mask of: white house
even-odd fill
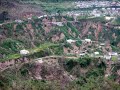
[[[42,15],[45,17],[47,17],[47,15]]]
[[[105,74],[105,78],[106,78],[111,75],[109,74]]]
[[[33,17],[28,17],[28,20],[31,20],[32,18]]]
[[[36,63],[43,63],[43,62],[42,58],[40,58],[36,60]]]
[[[99,52],[94,52],[95,55],[99,55]]]
[[[114,19],[114,17],[110,17],[106,16],[105,19],[108,20]]]
[[[91,39],[85,39],[85,42],[91,42]]]
[[[102,46],[97,47],[100,48],[102,48]]]
[[[67,42],[71,44],[72,43],[76,42],[76,40],[68,39]]]
[[[99,45],[104,46],[105,46],[105,43],[102,43]]]
[[[116,52],[109,52],[108,54],[111,56],[118,56],[118,53]]]
[[[22,23],[24,21],[17,19],[19,20],[15,20],[16,23]]]
[[[109,55],[104,55],[104,57],[106,60],[110,60],[111,58],[111,56]]]
[[[99,17],[102,16],[98,13],[94,14],[95,17]]]
[[[29,51],[24,49],[25,50],[20,50],[20,54],[22,55],[26,55],[30,53]]]
[[[39,19],[45,16],[38,16]]]
[[[82,56],[86,55],[86,52],[85,51],[81,51],[79,55]]]
[[[53,22],[51,23],[59,26],[63,26],[63,23],[61,22]]]

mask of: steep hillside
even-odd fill
[[[84,21],[80,20],[79,22],[75,22],[74,23],[73,18],[67,17],[60,17],[56,16],[58,17],[46,17],[39,19],[37,17],[33,17],[33,20],[27,20],[22,23],[15,23],[15,22],[7,24],[0,26],[0,51],[1,57],[3,54],[4,58],[5,56],[10,54],[11,53],[19,53],[19,50],[26,48],[27,49],[34,48],[45,42],[58,43],[64,43],[69,39],[77,40],[76,44],[78,48],[81,44],[81,40],[83,40],[87,38],[92,40],[93,41],[98,41],[102,43],[108,42],[109,43],[113,46],[117,47],[118,46],[119,48],[119,35],[120,31],[116,29],[112,28],[114,27],[105,26],[106,24],[105,22],[90,20],[89,21],[85,20]],[[55,22],[57,23],[52,23]],[[59,25],[60,23],[60,27]],[[62,23],[62,27],[61,25]]]
[[[20,90],[61,90],[61,89],[66,90],[104,90],[102,89],[109,90],[119,90],[120,74],[118,73],[120,72],[119,63],[115,64],[111,64],[111,62],[107,61],[103,58],[100,57],[110,52],[115,51],[119,52],[120,43],[119,39],[120,39],[119,33],[120,34],[119,28],[117,29],[114,25],[110,25],[103,17],[101,18],[85,19],[86,20],[81,19],[75,22],[73,18],[68,16],[63,16],[57,15],[59,16],[47,16],[37,17],[35,16],[30,19],[28,19],[21,21],[9,23],[4,23],[0,25],[0,82],[0,90],[6,90],[10,89],[15,90],[15,89]],[[30,53],[24,56],[20,54],[20,50],[24,49],[28,50]],[[100,56],[92,56],[90,55],[97,51],[100,53]],[[84,56],[79,56],[84,50],[87,54]],[[85,39],[90,39],[93,41],[88,42],[84,42]],[[105,46],[99,47],[101,43],[105,43]],[[74,40],[75,42],[70,43],[71,40]]]
[[[33,19],[31,20],[27,20],[21,23],[17,23],[15,22],[7,24],[1,25],[0,28],[0,54],[1,58],[7,57],[6,56],[6,55],[18,53],[19,55],[19,51],[25,48],[26,49],[34,48],[38,47],[46,42],[57,43],[64,43],[64,45],[62,46],[65,51],[66,48],[64,47],[68,47],[72,45],[66,46],[67,43],[65,42],[69,39],[77,40],[76,44],[71,47],[73,47],[75,48],[76,45],[77,50],[81,50],[79,49],[82,48],[81,41],[87,38],[92,40],[93,41],[98,41],[102,43],[106,42],[111,44],[113,49],[113,51],[119,51],[117,48],[119,48],[119,30],[112,28],[108,26],[105,26],[106,23],[98,21],[91,20],[87,21],[87,20],[76,22],[73,21],[73,18],[67,17],[60,17],[56,16],[58,17],[44,17],[40,19],[36,18],[38,17],[33,17]],[[70,49],[73,51],[75,50],[72,48]],[[52,23],[55,22],[57,23]],[[60,27],[59,25],[60,23]],[[114,46],[115,48],[113,48]]]
[[[39,59],[34,62],[32,62],[28,64],[22,64],[16,65],[9,69],[7,69],[0,74],[0,86],[1,90],[10,90],[8,89],[15,90],[13,89],[22,90],[20,89],[27,90],[62,90],[60,89],[67,90],[103,90],[101,89],[108,90],[118,90],[120,89],[119,84],[112,82],[114,81],[118,82],[119,80],[119,74],[116,73],[116,75],[110,76],[109,79],[103,76],[105,76],[106,65],[102,59],[96,59],[87,57],[76,59],[66,59],[65,57],[47,58],[47,57],[43,59]],[[117,66],[113,73],[114,75],[115,73],[115,72],[119,71],[119,69]]]

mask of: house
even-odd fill
[[[33,17],[28,17],[28,20],[31,20],[32,18]]]
[[[109,74],[105,74],[105,78],[106,78],[111,75]]]
[[[114,17],[110,17],[106,16],[105,19],[109,21],[109,20],[114,19]]]
[[[85,42],[91,42],[91,39],[85,39]]]
[[[111,58],[111,56],[109,55],[104,55],[104,57],[106,60],[110,60]]]
[[[45,16],[38,16],[39,19]]]
[[[100,46],[105,46],[105,43],[101,43]]]
[[[42,16],[47,17],[49,15],[44,15]]]
[[[109,52],[108,54],[111,56],[118,56],[118,53],[116,52]]]
[[[95,55],[99,55],[99,52],[94,52]]]
[[[36,61],[36,63],[43,63],[43,62],[42,58],[38,58]]]
[[[98,13],[95,13],[94,15],[95,17],[99,17],[102,16]]]
[[[17,19],[19,20],[15,20],[16,23],[22,23],[24,21]]]
[[[58,26],[63,26],[63,23],[61,22],[52,22],[52,24],[54,24]]]
[[[82,56],[86,55],[86,52],[85,51],[81,51],[79,55]]]
[[[98,48],[102,48],[102,46],[98,46]]]
[[[24,49],[25,50],[20,50],[20,54],[22,55],[26,55],[30,53],[29,51]]]
[[[106,60],[110,60],[115,61],[119,59],[117,58],[119,58],[117,53],[115,52],[111,52],[106,55],[104,55],[104,57]]]
[[[76,41],[77,40],[68,39],[67,42],[71,44],[71,43],[75,43]]]

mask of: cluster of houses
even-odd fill
[[[63,26],[63,22],[51,21],[53,22],[46,22],[48,23],[59,26]],[[45,18],[49,17],[47,16],[49,15],[40,15],[42,16],[37,16],[38,19]],[[17,19],[13,22],[18,23],[23,23],[25,21],[18,19]],[[48,16],[53,17],[57,15],[58,14],[53,14]],[[32,20],[32,16],[27,18],[28,20]]]
[[[67,15],[74,16],[85,16],[85,15],[89,16],[93,16],[97,17],[109,15],[110,16],[120,16],[120,2],[105,1],[79,1],[74,3],[75,7],[75,8],[80,9],[82,10],[77,11],[73,11],[67,12]],[[91,8],[91,10],[88,9],[87,11],[85,8]]]
[[[81,8],[85,8],[98,7],[105,7],[116,6],[120,6],[120,2],[106,1],[77,1],[79,2],[75,2],[75,6]]]
[[[96,8],[92,10],[85,10],[75,11],[67,12],[67,15],[70,16],[87,16],[92,17],[92,16],[96,17],[105,16],[112,16],[110,17],[120,16],[120,8],[100,8],[98,9]]]
[[[98,57],[103,58],[108,61],[111,60],[113,61],[120,60],[119,55],[117,52],[110,51],[112,52],[109,51],[105,54],[101,54],[101,52],[97,51],[93,51],[92,53],[88,53],[87,50],[82,50],[84,51],[80,51],[78,54],[80,55],[77,55],[81,57],[87,55],[88,55],[92,57]],[[83,44],[84,43],[88,44],[91,43],[95,43],[95,41],[93,41],[90,39],[83,39],[85,40],[81,40]],[[75,43],[77,40],[70,39],[69,38],[66,42],[70,44]],[[101,48],[105,46],[105,43],[100,43],[97,45],[96,43],[96,46],[98,46],[98,48]],[[92,48],[91,49],[92,51]]]
[[[106,8],[102,8],[99,10],[102,15],[106,15],[115,16],[120,16],[120,8],[110,7]]]

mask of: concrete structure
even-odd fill
[[[91,39],[86,39],[83,41],[87,42],[91,42]]]
[[[109,52],[108,54],[111,56],[118,56],[118,53],[116,52]]]
[[[111,58],[111,56],[109,55],[104,55],[104,57],[106,60],[110,60]]]
[[[95,55],[99,55],[99,52],[94,52]]]
[[[63,23],[61,22],[52,22],[52,24],[54,24],[58,26],[63,26]]]
[[[80,52],[80,54],[78,55],[82,56],[86,55],[86,52]]]
[[[77,40],[68,39],[67,42],[71,44],[71,43],[75,43],[76,41]]]
[[[30,53],[29,51],[24,49],[25,50],[20,50],[20,54],[22,55],[26,55]]]
[[[43,62],[42,58],[38,58],[36,61],[36,63],[43,63]]]
[[[28,20],[31,20],[32,18],[33,17],[29,17]]]
[[[43,16],[38,16],[39,19],[45,17]]]
[[[109,21],[109,20],[114,19],[114,17],[110,17],[106,16],[105,19]]]
[[[101,43],[100,46],[105,46],[105,43]]]
[[[22,23],[24,21],[17,19],[19,20],[15,20],[16,23]]]

